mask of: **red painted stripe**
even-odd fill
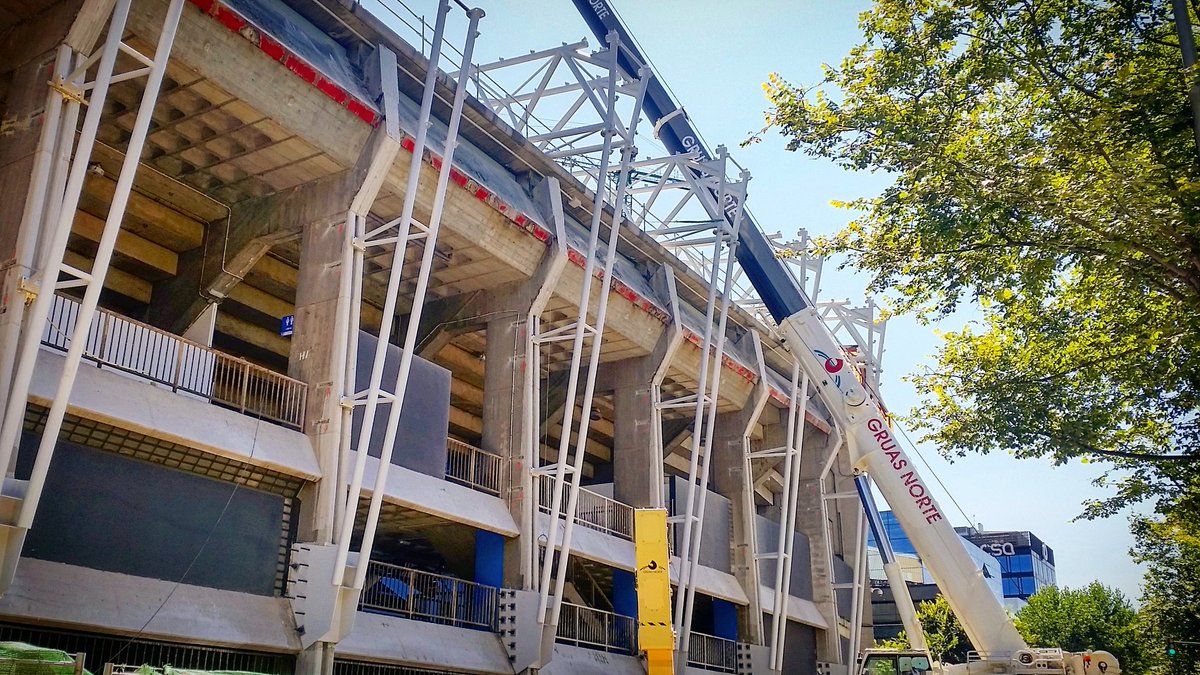
[[[355,98],[345,90],[326,78],[320,76],[314,67],[289,50],[280,42],[258,30],[235,12],[217,0],[188,0],[204,13],[212,17],[231,31],[237,33],[258,47],[263,53],[282,64],[302,79],[317,87],[320,91],[366,123],[375,126],[382,118],[381,114],[371,109],[369,105]]]
[[[223,25],[247,39],[273,60],[278,61],[303,80],[315,86],[324,94],[370,125],[375,126],[382,120],[381,115],[331,81],[319,75],[317,70],[274,38],[259,31],[239,15],[216,0],[188,0],[203,12],[213,17]],[[550,231],[516,210],[496,194],[457,169],[452,169],[451,180],[508,218],[513,224],[544,244],[548,243],[552,236]],[[669,320],[668,314],[618,280],[614,280],[613,286],[616,291],[636,306],[664,322]],[[428,152],[425,159],[436,169],[440,169],[443,159]],[[415,148],[415,140],[406,136],[400,145],[411,153]],[[583,265],[581,254],[570,249],[569,254],[576,264]],[[602,278],[603,270],[597,270],[597,277]]]

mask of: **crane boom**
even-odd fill
[[[756,221],[745,212],[736,252],[738,262],[773,317],[780,325],[788,345],[820,390],[835,420],[843,429],[854,468],[872,477],[960,621],[973,644],[980,651],[1001,659],[1027,648],[966,551],[964,545],[892,433],[887,416],[859,380],[850,360],[784,264],[777,257]],[[651,76],[642,108],[656,126],[661,143],[672,153],[698,153],[705,161],[712,156],[682,110],[656,75]],[[639,66],[647,62],[607,0],[572,0],[591,30],[602,42],[612,30],[618,34],[622,50],[617,63],[628,72],[637,72]],[[724,205],[725,217],[731,219],[742,204],[728,196]]]

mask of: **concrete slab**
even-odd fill
[[[821,629],[828,629],[828,624],[822,616],[816,605],[810,600],[794,597],[788,599],[787,617],[791,620]],[[762,610],[767,613],[774,614],[774,592],[770,587],[763,585],[760,589],[759,594]]]
[[[267,651],[296,651],[301,648],[287,599],[219,590],[98,570],[22,557],[13,584],[0,601],[0,618],[28,623],[49,624],[126,635],[141,633],[142,637]]]
[[[82,361],[70,398],[68,413],[101,422],[308,480],[317,480],[321,474],[309,439],[302,433],[215,406],[203,401],[173,392],[168,388],[114,370],[97,368],[92,362]],[[39,352],[30,388],[29,399],[36,404],[48,407],[60,379],[65,356],[56,351],[43,349]]]
[[[353,630],[336,646],[335,656],[339,658],[429,667],[440,671],[450,669],[456,672],[512,675],[513,671],[498,635],[485,631],[472,630],[365,612],[357,612]]]
[[[645,675],[645,669],[638,657],[609,653],[567,645],[557,644],[554,649],[553,660],[539,671],[543,675]]]
[[[386,501],[509,537],[516,537],[519,531],[503,500],[461,485],[442,480],[393,464],[388,473],[385,495]],[[365,466],[362,495],[371,495],[379,464],[378,458],[368,457]],[[356,461],[357,453],[351,451],[349,462]]]

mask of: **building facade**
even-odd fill
[[[442,3],[436,15],[470,27],[436,50],[440,21],[424,25],[400,2],[374,10],[336,0],[0,0],[0,272],[0,390],[5,403],[0,460],[8,469],[0,502],[0,637],[87,653],[89,669],[120,663],[280,673],[638,673],[633,510],[670,508],[679,672],[810,673],[851,663],[871,608],[851,570],[864,568],[858,502],[836,498],[852,490],[853,474],[822,403],[792,377],[793,359],[752,306],[714,301],[731,269],[690,259],[686,247],[667,248],[645,218],[658,174],[633,161],[636,116],[619,121],[617,96],[640,96],[643,76],[614,64],[616,52],[563,44],[540,55],[575,64],[578,84],[530,92],[465,87],[504,79],[496,63],[457,79],[483,14]],[[736,186],[717,154],[711,163],[689,156],[660,159],[691,177],[718,260],[730,257],[728,231],[713,225]],[[601,107],[603,122],[532,128],[524,110],[558,92]],[[696,218],[670,206],[659,230]]]
[[[955,528],[964,538],[995,557],[1000,563],[1004,598],[1018,607],[1041,589],[1057,584],[1056,579],[1054,550],[1029,531],[985,531],[969,527]]]

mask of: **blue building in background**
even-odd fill
[[[988,532],[971,527],[960,527],[955,530],[964,538],[995,557],[1000,563],[1004,595],[1005,599],[1017,599],[1024,601],[1041,589],[1056,584],[1054,551],[1036,536],[1027,531]]]

